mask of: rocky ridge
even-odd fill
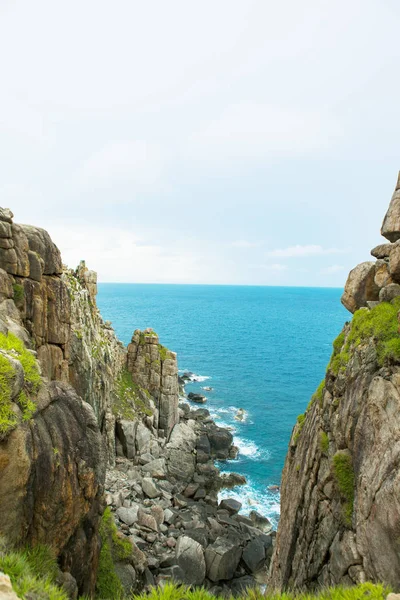
[[[400,301],[400,176],[382,227],[382,233],[390,242],[378,246],[370,252],[378,260],[360,264],[350,273],[342,299],[343,303],[354,315],[333,344],[333,353],[325,377],[312,399],[304,415],[300,415],[293,431],[282,477],[281,496],[281,515],[271,567],[270,586],[278,589],[308,588],[341,584],[350,585],[366,581],[384,582],[396,590],[400,589],[400,550],[398,533],[400,529],[399,480],[400,448],[400,337],[399,333]]]
[[[92,596],[96,588],[96,572],[104,554],[108,536],[101,535],[102,514],[107,503],[112,510],[119,530],[117,539],[123,544],[123,560],[117,560],[114,568],[126,592],[171,579],[233,591],[255,583],[254,574],[265,573],[271,555],[273,538],[269,524],[254,512],[251,519],[238,514],[240,506],[232,500],[218,504],[217,493],[221,486],[240,484],[240,476],[221,477],[213,461],[235,457],[231,433],[216,426],[205,409],[194,410],[186,404],[179,405],[179,386],[176,354],[163,347],[153,330],[135,331],[127,348],[118,340],[109,322],[104,322],[96,305],[97,277],[82,261],[75,271],[63,266],[59,252],[46,231],[36,227],[14,224],[11,210],[0,208],[0,503],[2,514],[0,535],[11,546],[46,544],[58,558],[59,579],[72,599],[79,593]]]

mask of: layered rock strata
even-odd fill
[[[60,571],[57,578],[72,599],[79,594],[94,595],[101,546],[113,541],[112,533],[103,534],[105,500],[113,508],[121,539],[130,542],[124,547],[124,558],[114,568],[127,593],[169,579],[235,593],[257,582],[255,577],[265,577],[274,539],[269,522],[255,513],[250,518],[239,515],[240,503],[225,499],[219,506],[217,496],[220,487],[242,484],[245,478],[237,475],[221,476],[213,461],[236,458],[231,432],[216,426],[205,409],[192,410],[187,403],[178,407],[180,392],[176,354],[163,347],[153,330],[135,331],[127,348],[118,340],[109,322],[104,322],[96,305],[97,277],[82,261],[75,271],[64,267],[58,250],[45,230],[13,223],[12,211],[0,208],[0,506],[1,512],[0,535],[8,546],[49,545],[57,558]],[[107,495],[103,491],[108,464]]]
[[[399,333],[400,285],[398,262],[400,231],[399,183],[398,183],[381,231],[391,242],[376,247],[371,253],[378,261],[360,265],[350,273],[342,300],[354,316],[335,341],[332,356],[325,378],[314,395],[304,415],[300,415],[293,431],[282,477],[281,496],[281,515],[271,569],[270,586],[276,588],[307,588],[340,584],[349,585],[369,580],[388,584],[396,590],[400,590],[400,503],[400,337]]]

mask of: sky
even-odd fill
[[[379,230],[400,170],[400,46],[399,42],[400,8],[399,0],[259,0],[147,0],[67,0],[0,0],[0,204],[14,211],[15,221],[47,228],[70,268],[84,258],[102,282],[139,282],[325,286],[343,287],[350,268],[369,258],[369,250],[382,241]]]

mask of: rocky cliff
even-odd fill
[[[270,586],[277,588],[297,588],[356,583],[368,580],[385,582],[399,591],[400,587],[400,339],[399,331],[400,298],[400,177],[380,232],[390,241],[374,248],[370,253],[378,260],[359,264],[349,275],[342,299],[343,303],[354,315],[333,344],[333,354],[324,379],[312,399],[304,415],[300,415],[293,431],[282,477],[281,498],[281,515],[270,575]]]
[[[168,436],[178,419],[177,356],[159,345],[155,335],[149,336],[157,343],[155,352],[151,352],[153,370],[158,373],[147,380],[146,343],[136,353],[135,359],[116,337],[109,323],[104,323],[96,306],[97,278],[83,263],[74,271],[63,267],[60,254],[47,232],[39,228],[15,224],[10,209],[0,209],[0,504],[1,510],[0,537],[13,546],[45,544],[51,547],[57,557],[61,570],[73,574],[80,592],[90,594],[94,591],[100,547],[99,526],[104,507],[104,486],[106,466],[115,462],[115,433],[124,418],[141,418],[146,412],[149,428],[157,432],[160,424],[163,435]],[[145,369],[138,368],[144,356]],[[146,334],[139,334],[140,340],[148,338]]]
[[[218,503],[218,489],[246,482],[238,475],[221,476],[213,461],[234,458],[237,452],[230,432],[215,425],[206,409],[179,403],[179,393],[184,394],[184,379],[179,390],[177,355],[163,346],[154,330],[135,331],[127,348],[118,340],[109,322],[104,322],[96,305],[97,277],[82,261],[75,271],[63,266],[59,252],[46,231],[35,227],[15,224],[10,209],[0,209],[0,512],[0,563],[7,565],[7,550],[17,548],[44,548],[57,560],[55,582],[62,585],[72,600],[79,594],[114,599],[168,580],[204,586],[219,592],[238,592],[265,579],[274,539],[269,522],[254,511],[249,518],[238,514],[242,505],[231,498]]]

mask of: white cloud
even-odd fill
[[[320,270],[320,273],[324,275],[328,275],[333,274],[344,271],[345,269],[345,267],[341,265],[331,265],[331,266],[324,268]]]
[[[238,240],[229,244],[230,247],[245,249],[253,248],[257,248],[262,246],[264,242],[253,242],[246,240]]]
[[[160,178],[163,170],[160,150],[157,146],[140,140],[131,141],[113,141],[108,143],[89,157],[83,163],[80,169],[79,178],[83,183],[92,184],[101,184],[107,182],[122,182],[127,181],[144,186],[153,186]]]
[[[193,135],[189,142],[189,151],[212,159],[273,157],[284,156],[292,157],[333,148],[337,140],[342,138],[344,132],[332,113],[315,110],[309,110],[292,107],[288,108],[267,104],[244,104],[229,105],[218,117],[211,121],[199,132]]]
[[[287,265],[276,263],[274,264],[266,264],[250,265],[249,264],[250,268],[257,269],[261,269],[265,271],[276,272],[280,272],[285,271],[288,269]]]
[[[339,254],[346,253],[347,250],[335,248],[329,248],[325,249],[320,245],[294,245],[296,246],[291,246],[284,249],[278,249],[272,250],[267,252],[266,255],[270,257],[282,257],[286,258],[301,257],[320,256],[322,255]]]

